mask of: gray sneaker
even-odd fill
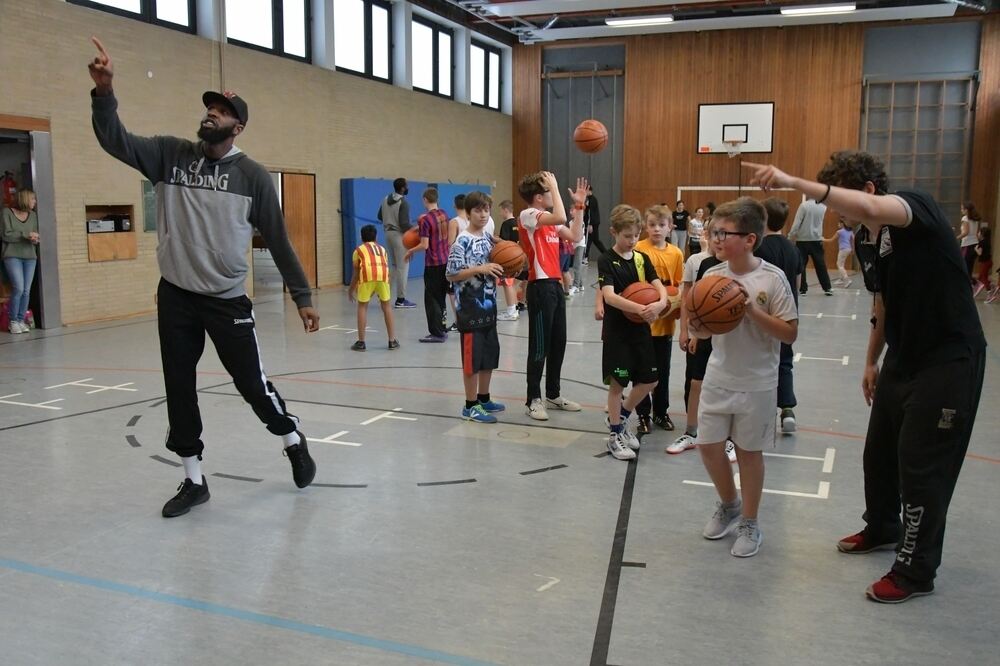
[[[736,557],[740,557],[744,558],[751,557],[757,554],[762,540],[762,534],[756,520],[741,518],[736,528],[737,538],[731,550],[731,554]]]
[[[720,500],[716,504],[717,508],[712,517],[706,525],[703,531],[703,535],[706,539],[715,540],[725,537],[739,521],[742,508],[742,501],[738,499],[736,505],[730,508],[726,508]]]

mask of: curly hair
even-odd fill
[[[846,150],[833,153],[828,161],[818,174],[817,179],[820,183],[857,190],[863,189],[866,182],[873,182],[876,194],[886,194],[888,190],[888,178],[883,162],[872,154],[859,151]]]

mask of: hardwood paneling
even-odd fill
[[[135,232],[109,232],[105,233],[95,233],[87,234],[88,248],[88,258],[90,262],[99,262],[136,259],[138,255],[137,250],[137,240]]]
[[[50,131],[50,122],[48,119],[0,114],[0,129],[16,130],[23,131]]]
[[[983,18],[982,23],[980,61],[981,79],[977,95],[973,137],[973,149],[970,188],[970,198],[993,228],[997,230],[997,219],[993,218],[998,206],[997,189],[997,174],[1000,169],[1000,95],[1000,14],[994,13]]]
[[[542,64],[542,47],[538,45],[517,45],[513,47],[512,66],[513,70],[512,159],[512,187],[511,191],[516,210],[523,208],[523,203],[517,195],[517,186],[522,177],[541,168],[542,134],[541,84]]]
[[[302,174],[282,173],[282,199],[285,221],[289,240],[296,253],[311,287],[317,288],[316,241],[315,183],[315,176],[310,174]]]

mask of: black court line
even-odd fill
[[[39,420],[18,424],[8,426],[0,427],[0,432],[63,420],[76,417],[109,411],[131,406],[145,404],[152,398],[146,398],[146,399],[93,409]]]
[[[590,666],[606,666],[610,643],[625,545],[629,520],[637,466],[637,459],[629,460],[623,487],[621,503],[601,606],[594,641]]]
[[[137,422],[141,419],[141,415],[134,415],[129,421],[127,424],[127,427],[131,427],[135,426]]]
[[[417,483],[417,486],[421,487],[436,486],[472,483],[476,483],[478,479],[473,478],[467,479],[445,481],[431,482],[427,482]]]
[[[216,477],[229,479],[234,480],[250,482],[256,483],[264,481],[260,478],[256,478],[240,476],[221,473],[216,472],[211,474],[212,476]]]
[[[518,474],[523,475],[530,475],[558,469],[566,468],[568,466],[564,464],[561,464],[553,466],[547,467],[521,472]]]
[[[621,566],[623,567],[646,568],[646,563],[634,562],[626,562],[622,561]]]
[[[130,446],[137,448],[141,447],[141,445],[137,438],[133,435],[129,434],[130,435],[126,435],[126,439]]]
[[[595,455],[592,457],[599,458],[605,457],[611,455],[609,451],[604,451]]]
[[[153,403],[148,406],[150,408],[154,408],[159,406],[167,402],[167,398],[163,398],[163,399],[157,401]]]
[[[315,482],[310,485],[313,486],[319,487],[338,488],[367,488],[369,484],[335,484],[315,483]]]
[[[162,463],[175,467],[182,467],[182,464],[175,461],[164,458],[158,455],[153,455],[149,457]]]

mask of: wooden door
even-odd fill
[[[282,173],[282,204],[289,240],[299,259],[310,287],[317,288],[316,218],[315,193],[315,175],[309,174]]]

